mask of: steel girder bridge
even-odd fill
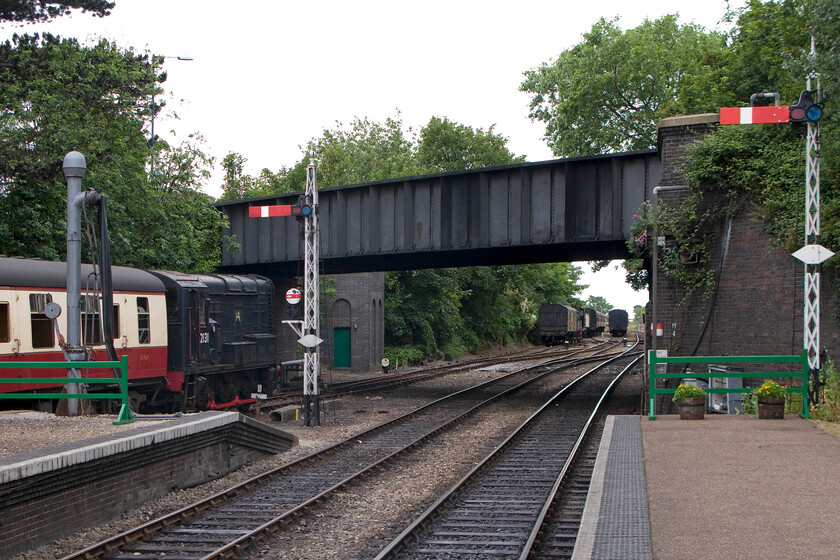
[[[625,243],[640,205],[651,198],[653,188],[659,184],[662,169],[658,151],[652,150],[518,164],[388,180],[320,190],[319,194],[320,254],[324,274],[467,266],[620,259],[629,257]],[[249,206],[296,204],[299,193],[220,203],[216,207],[229,218],[229,226],[223,233],[234,238],[242,249],[234,254],[224,245],[222,271],[288,277],[300,275],[304,249],[300,221],[287,217],[249,219]]]

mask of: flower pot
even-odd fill
[[[784,415],[785,397],[764,397],[757,400],[758,410],[758,417],[761,419],[783,419]]]
[[[704,417],[706,406],[706,399],[702,397],[696,397],[692,398],[684,398],[677,402],[681,420],[692,420],[703,419]]]

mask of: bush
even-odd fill
[[[421,347],[408,345],[407,346],[393,347],[385,347],[385,356],[389,358],[392,367],[396,368],[399,365],[418,364],[424,359],[425,355]]]
[[[832,422],[836,422],[840,421],[840,378],[837,371],[834,367],[833,362],[829,360],[824,364],[820,371],[820,377],[823,384],[822,391],[822,402],[818,403],[812,403],[812,416],[816,419]]]

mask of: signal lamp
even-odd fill
[[[801,92],[801,93],[798,101],[789,106],[789,121],[793,123],[808,122],[815,122],[819,121],[823,114],[823,110],[821,106],[813,101],[811,93],[808,89]]]
[[[291,206],[291,214],[298,218],[303,218],[308,216],[312,214],[312,207],[306,203],[305,196],[301,195],[298,199],[297,203]]]

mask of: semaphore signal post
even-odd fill
[[[319,239],[317,173],[314,152],[310,152],[307,169],[305,194],[300,196],[296,205],[253,206],[249,208],[249,217],[256,218],[293,216],[304,221],[304,286],[303,297],[304,309],[302,321],[282,321],[291,326],[300,337],[298,341],[304,348],[303,393],[304,422],[306,426],[320,425],[320,397],[319,388],[320,366],[320,343],[324,341],[319,337]],[[300,298],[300,294],[287,294],[288,303],[296,303]]]
[[[806,125],[805,224],[805,245],[792,255],[804,263],[804,348],[807,352],[811,379],[811,401],[815,403],[820,386],[819,374],[820,366],[820,269],[822,263],[835,254],[821,245],[820,232],[819,123],[823,113],[819,74],[812,72],[807,76],[806,88],[795,103],[787,107],[779,105],[779,94],[754,94],[751,99],[752,106],[756,97],[775,97],[776,106],[764,107],[722,108],[720,114],[720,124],[792,123]],[[812,38],[811,57],[815,57],[815,46]],[[812,89],[812,80],[816,80],[816,89]]]

